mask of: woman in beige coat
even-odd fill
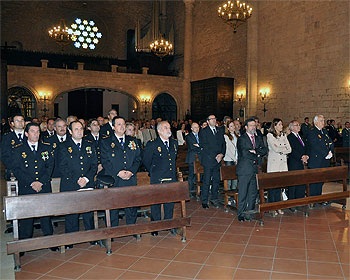
[[[267,164],[267,173],[275,172],[279,172],[288,171],[287,158],[287,154],[291,153],[291,147],[288,140],[286,135],[282,132],[283,130],[283,124],[281,119],[275,118],[272,123],[268,134],[267,135],[268,151],[269,149]],[[281,188],[271,189],[268,192],[268,202],[276,202],[281,201]],[[277,212],[273,211],[273,215],[277,215],[277,213],[284,214],[283,210],[278,210]]]

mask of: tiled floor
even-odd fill
[[[316,208],[310,211],[310,217],[304,218],[302,214],[287,214],[274,218],[266,216],[264,228],[256,222],[237,223],[236,214],[225,212],[221,209],[211,208],[207,210],[202,209],[198,201],[187,202],[188,213],[192,218],[192,226],[188,229],[187,243],[182,243],[179,236],[173,237],[167,232],[161,232],[157,238],[147,234],[143,235],[141,241],[137,243],[134,238],[129,237],[117,239],[113,244],[113,255],[107,256],[104,249],[90,244],[79,244],[64,254],[52,252],[46,249],[27,253],[22,258],[22,271],[16,274],[16,279],[155,279],[309,279],[349,279],[349,241],[350,237],[349,226],[349,212],[329,206]]]

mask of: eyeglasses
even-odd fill
[[[210,118],[207,120],[216,120],[216,118]]]

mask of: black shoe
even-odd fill
[[[322,202],[324,203],[320,203],[318,204],[322,206],[326,206],[330,203],[326,202]]]
[[[170,231],[171,235],[176,236],[177,232],[176,229],[170,229]]]
[[[292,213],[296,213],[298,211],[294,208],[289,208],[289,209]]]
[[[219,208],[219,204],[218,204],[217,200],[213,201],[215,200],[211,201],[210,201],[212,205],[216,208]]]
[[[243,218],[245,219],[243,220],[251,222],[252,220],[250,216],[247,216]]]
[[[50,250],[54,252],[56,252],[60,251],[59,248],[60,247],[51,247]]]
[[[209,207],[209,205],[207,204],[202,203],[202,207],[205,209],[208,209]]]
[[[158,231],[155,231],[150,234],[153,236],[158,236]]]
[[[90,245],[98,245],[99,244],[98,241],[92,241],[91,240]]]
[[[73,248],[73,245],[65,245],[65,249],[68,250]]]
[[[245,218],[242,216],[238,216],[238,221],[240,222],[244,222]]]
[[[133,237],[135,237],[137,242],[140,241],[141,241],[141,235],[139,234],[134,234]]]
[[[25,252],[21,252],[19,253],[20,257],[24,256]]]

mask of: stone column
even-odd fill
[[[253,14],[249,20],[248,18],[247,25],[248,23],[247,30],[247,90],[246,97],[247,103],[246,118],[253,115],[259,115],[257,111],[258,109],[258,70],[257,66],[258,56],[258,1],[256,1],[253,10]]]
[[[48,64],[48,60],[44,59],[41,59],[42,68],[47,68]]]
[[[190,86],[191,78],[191,64],[192,42],[192,30],[193,32],[192,24],[193,26],[192,20],[192,16],[194,4],[195,0],[184,0],[185,6],[185,27],[184,50],[184,70],[183,93],[183,99],[182,114],[179,116],[181,119],[185,117],[185,112],[190,109],[191,91],[191,84]]]
[[[142,67],[142,74],[147,75],[149,70],[149,67]]]

